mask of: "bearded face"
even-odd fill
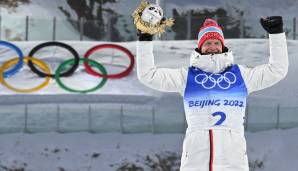
[[[202,44],[201,51],[202,54],[217,54],[222,53],[223,50],[221,41],[217,39],[211,39],[207,40]]]

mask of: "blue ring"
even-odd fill
[[[18,54],[19,60],[17,64],[12,68],[8,70],[3,73],[4,78],[10,77],[11,76],[18,72],[22,67],[23,65],[23,60],[24,56],[20,48],[19,48],[15,45],[11,43],[4,41],[0,41],[0,46],[4,46],[14,50]]]

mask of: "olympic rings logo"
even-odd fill
[[[237,78],[236,77],[234,73],[230,72],[226,72],[223,74],[209,74],[211,75],[203,74],[199,74],[195,76],[195,82],[200,85],[204,88],[207,89],[211,89],[215,87],[216,85],[220,88],[225,90],[230,88],[232,84],[236,83]]]
[[[119,45],[113,44],[103,44],[94,46],[85,53],[83,58],[80,58],[78,52],[73,48],[67,44],[60,42],[48,42],[42,43],[36,46],[29,52],[28,56],[24,56],[20,48],[13,44],[9,42],[4,41],[0,41],[0,46],[4,46],[10,48],[17,53],[18,57],[4,62],[0,68],[0,83],[9,89],[18,92],[25,93],[37,91],[43,88],[49,84],[51,78],[55,79],[59,86],[63,89],[70,92],[85,93],[91,92],[95,91],[103,86],[106,82],[108,78],[113,79],[118,79],[126,76],[130,74],[134,67],[135,61],[133,54],[127,49]],[[88,58],[96,51],[104,50],[102,49],[112,49],[124,53],[126,57],[130,60],[129,66],[123,71],[119,73],[113,74],[108,74],[106,70],[103,65],[96,61]],[[102,79],[100,83],[96,86],[90,89],[84,90],[79,90],[73,89],[63,84],[60,77],[68,77],[72,75],[78,68],[80,63],[84,65],[86,72],[96,77],[101,77]],[[65,49],[73,55],[73,59],[66,60],[60,64],[53,74],[51,72],[50,67],[43,61],[34,57],[37,51],[48,46],[57,46]],[[33,88],[27,89],[22,89],[16,88],[7,83],[5,79],[10,77],[18,72],[22,68],[24,63],[26,63],[32,71],[40,77],[44,77],[45,81],[39,85]],[[92,67],[97,68],[100,72],[95,71]]]

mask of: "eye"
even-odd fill
[[[154,10],[156,8],[153,7],[149,7],[149,10]]]
[[[215,45],[220,45],[220,42],[216,42]]]

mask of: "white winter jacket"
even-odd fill
[[[249,94],[256,91],[269,87],[273,85],[284,78],[287,74],[288,70],[288,54],[285,33],[281,33],[279,34],[269,34],[270,50],[269,63],[261,65],[251,68],[243,65],[239,65],[240,70],[248,90]],[[149,41],[138,41],[137,44],[137,71],[138,79],[145,85],[149,87],[160,91],[169,92],[178,92],[183,95],[187,77],[187,71],[188,67],[179,68],[177,69],[161,68],[157,68],[154,63],[153,46],[153,42]],[[194,51],[191,58],[191,66],[199,67],[203,67],[202,69],[210,72],[214,71],[217,72],[225,69],[226,65],[221,63],[226,61],[212,61],[208,59],[202,59],[199,57],[203,55],[201,55]],[[233,63],[233,59],[228,59],[227,63]],[[214,59],[220,60],[220,58],[212,58]],[[232,57],[232,54],[228,54]]]
[[[269,35],[270,47],[270,52],[269,63],[261,65],[251,68],[246,66],[233,64],[233,52],[211,55],[201,55],[195,51],[191,54],[190,67],[184,67],[176,69],[162,68],[158,68],[154,65],[153,46],[153,42],[138,42],[137,47],[137,71],[139,80],[147,86],[160,91],[171,92],[178,92],[183,96],[185,113],[188,126],[185,139],[183,145],[183,151],[180,171],[248,171],[248,162],[246,152],[246,143],[244,137],[244,130],[243,126],[244,120],[247,94],[272,86],[286,76],[288,69],[288,56],[285,33]]]

